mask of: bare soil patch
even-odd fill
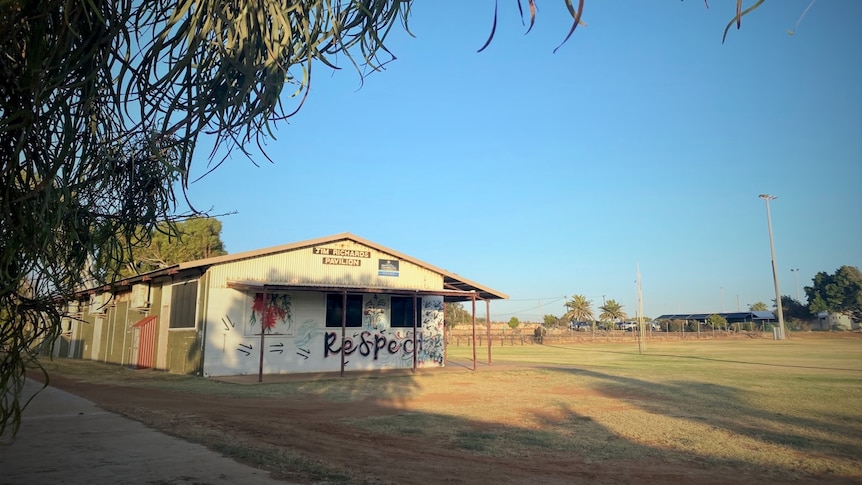
[[[51,385],[95,402],[100,407],[141,421],[152,428],[191,439],[218,450],[225,440],[266,449],[284,449],[340,471],[342,478],[323,478],[322,481],[341,481],[353,483],[537,483],[555,484],[574,483],[629,483],[652,484],[675,483],[725,484],[730,482],[723,472],[692,469],[687,465],[669,463],[629,461],[624,457],[609,463],[585,463],[576,453],[544,452],[534,449],[520,458],[502,458],[485,456],[454,447],[451,443],[377,433],[345,424],[345,418],[383,416],[408,412],[439,401],[440,396],[402,400],[371,399],[346,403],[334,403],[310,396],[290,396],[262,399],[233,398],[130,387],[110,386],[77,381],[56,374],[51,376]],[[274,470],[276,478],[296,483],[317,483],[321,477],[306,473]],[[448,403],[472,401],[473,397],[455,391],[447,396]],[[524,408],[524,413],[537,414],[540,410]],[[564,416],[543,416],[553,422]],[[490,427],[476,422],[476,430]]]
[[[579,450],[557,445],[555,434],[590,434],[591,446],[607,446],[610,454],[635,448],[621,445],[622,438],[593,422],[595,413],[618,413],[637,406],[630,404],[655,398],[637,390],[611,389],[603,392],[555,383],[544,389],[541,402],[526,387],[523,394],[505,396],[476,392],[477,372],[449,372],[443,379],[446,388],[411,382],[411,377],[395,377],[392,388],[406,383],[414,389],[407,394],[357,395],[350,399],[334,400],[318,394],[300,392],[264,398],[183,392],[160,388],[93,383],[51,370],[51,385],[91,400],[104,409],[126,415],[156,429],[200,443],[258,467],[270,470],[276,478],[295,483],[465,483],[635,483],[644,484],[695,483],[699,484],[816,482],[821,483],[862,483],[854,477],[804,474],[724,460],[698,462],[700,458],[640,442],[637,454],[613,456],[603,459],[586,458]],[[505,365],[481,370],[482,378],[500,385],[513,378],[512,372],[536,370],[536,366]],[[504,432],[521,438],[502,452],[487,453],[483,446],[493,435]],[[401,427],[394,430],[379,429],[366,423],[386,417]],[[599,397],[601,409],[577,411],[577,402]],[[471,408],[473,415],[454,417],[443,409]],[[482,409],[502,409],[493,419],[481,419]],[[284,464],[284,455],[299,457],[296,466]],[[363,387],[362,379],[345,377],[358,388]],[[556,401],[569,404],[553,407],[543,403]],[[448,422],[452,424],[452,435],[444,432]]]

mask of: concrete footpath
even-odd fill
[[[242,464],[198,445],[189,443],[148,428],[142,424],[96,407],[94,403],[56,388],[48,387],[40,392],[25,410],[18,434],[13,442],[4,434],[0,439],[0,484],[86,484],[90,485],[113,484],[148,484],[167,485],[180,484],[213,485],[220,484],[273,485],[286,483],[270,478],[268,473]],[[28,397],[42,386],[39,382],[28,380],[26,389]]]

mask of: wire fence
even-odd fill
[[[486,330],[477,327],[475,340],[478,347],[487,347],[489,339],[492,347],[497,346],[517,346],[551,344],[604,343],[618,343],[637,342],[639,338],[638,332],[633,331],[615,330],[611,331],[603,330],[594,332],[588,331],[566,331],[541,335],[521,332],[492,332],[490,338]],[[710,330],[701,332],[663,331],[648,331],[646,335],[646,341],[671,341],[740,338],[773,338],[772,332],[751,331],[739,331]],[[472,331],[458,330],[447,331],[446,339],[447,345],[459,347],[464,346],[470,347],[474,344]]]

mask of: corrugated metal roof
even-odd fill
[[[344,291],[351,292],[360,292],[382,293],[404,295],[430,295],[443,296],[446,301],[468,301],[475,293],[471,291],[447,290],[400,289],[388,287],[360,287],[353,285],[329,285],[307,284],[287,284],[282,282],[260,281],[237,281],[228,281],[227,286],[231,288],[259,292],[265,289],[272,291],[288,291],[292,290],[309,291],[338,292]]]
[[[748,320],[776,320],[775,316],[772,312],[766,311],[750,311],[746,312],[725,312],[703,313],[681,314],[664,314],[654,319],[657,320],[705,320],[714,314],[718,315],[729,321]]]
[[[186,262],[126,279],[117,284],[124,286],[130,285],[138,281],[151,279],[160,276],[198,269],[202,272],[212,266],[265,256],[315,246],[334,243],[339,241],[348,240],[364,245],[427,269],[443,276],[444,288],[461,292],[475,292],[480,299],[508,299],[508,295],[480,284],[474,282],[453,273],[389,248],[347,232],[273,247]]]
[[[753,311],[750,313],[754,314],[755,318],[756,319],[773,320],[777,319],[773,312],[767,311]]]

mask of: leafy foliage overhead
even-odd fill
[[[130,257],[130,248],[146,246],[158,223],[171,223],[190,214],[178,214],[174,186],[187,187],[196,144],[202,135],[214,135],[215,147],[208,157],[215,167],[233,150],[258,143],[271,134],[271,125],[295,112],[308,92],[313,59],[329,65],[337,53],[363,70],[379,69],[378,51],[391,58],[382,44],[392,26],[406,20],[410,2],[390,1],[163,0],[0,0],[0,174],[3,190],[0,196],[0,333],[0,434],[10,422],[14,433],[20,423],[21,396],[26,368],[41,368],[36,356],[57,339],[65,300],[83,287],[109,283],[119,277],[118,270]],[[297,99],[296,107],[284,108],[288,99]],[[291,86],[291,98],[282,96],[285,86]]]
[[[572,18],[572,25],[564,39],[554,50],[555,53],[572,37],[577,27],[586,25],[583,19],[585,0],[577,0],[577,7],[572,0],[562,0]],[[725,27],[721,42],[724,43],[731,28],[736,25],[737,29],[741,28],[742,17],[752,12],[763,4],[765,0],[756,0],[750,7],[743,9],[743,0],[736,0],[735,14]],[[499,0],[495,0],[492,28],[488,38],[478,52],[485,50],[491,43],[495,35],[497,27],[499,4]],[[529,16],[529,25],[525,33],[530,33],[535,24],[537,12],[536,0],[526,0],[526,5]],[[515,0],[523,23],[526,15],[523,0]],[[800,16],[800,22],[811,6],[810,4]],[[705,6],[709,8],[708,0],[704,0]],[[788,30],[789,35],[793,35],[793,31]],[[798,28],[798,21],[795,28]]]

